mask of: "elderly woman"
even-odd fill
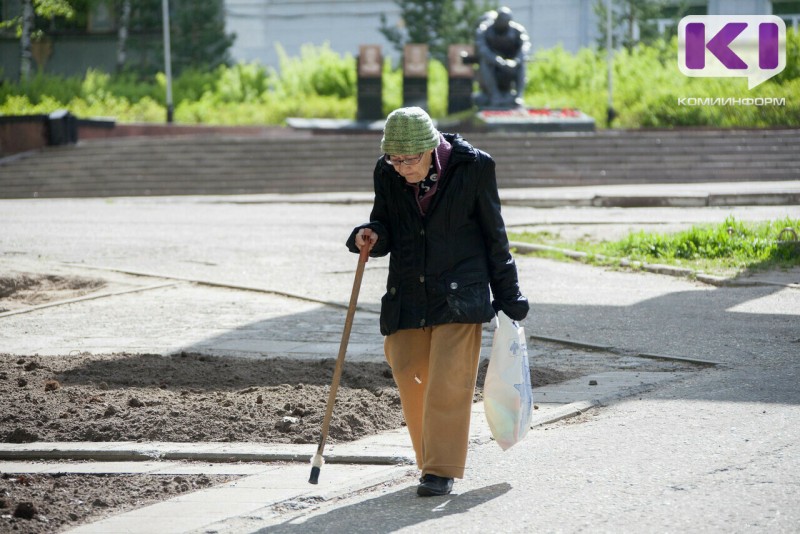
[[[439,133],[425,110],[415,107],[395,109],[386,119],[381,149],[384,154],[377,162],[373,175],[375,196],[369,222],[353,229],[346,246],[355,253],[367,245],[373,258],[390,254],[387,290],[381,302],[380,330],[385,337],[384,350],[400,394],[403,413],[422,475],[417,491],[421,497],[450,494],[454,478],[464,478],[471,410],[480,354],[482,324],[491,320],[499,309],[515,320],[524,320],[530,306],[521,294],[501,212],[493,159],[455,134]]]

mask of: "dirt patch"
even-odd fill
[[[318,443],[335,364],[335,359],[304,361],[285,359],[253,359],[222,358],[185,353],[171,356],[147,354],[83,355],[53,357],[0,355],[0,442],[17,443],[40,441],[123,441],[210,442]],[[86,476],[17,475],[0,480],[0,531],[4,525],[17,532],[53,532],[173,496],[180,490],[186,491],[225,481],[226,477]],[[404,425],[398,395],[388,364],[345,362],[329,432],[329,443],[349,441]],[[545,368],[533,368],[531,377],[534,388],[573,377],[569,373]],[[35,511],[28,519],[13,516],[20,503],[29,503]],[[474,400],[481,400],[483,380],[488,362],[482,363]]]
[[[52,441],[165,441],[169,442],[232,441],[279,443],[313,443],[317,441],[335,364],[334,360],[302,361],[283,359],[246,360],[186,354],[172,356],[116,354],[107,356],[29,357],[2,357],[0,365],[1,414],[0,419],[0,439],[7,442]],[[372,364],[346,364],[337,396],[337,407],[331,424],[330,439],[347,441],[401,425],[399,401],[388,366]]]
[[[46,474],[24,475],[3,474],[0,478],[0,531],[33,534],[46,534],[66,530],[88,522],[174,497],[180,494],[210,487],[238,477],[223,475],[148,475],[114,475],[50,475]]]
[[[302,361],[279,358],[257,360],[214,357],[185,353],[173,356],[117,354],[104,356],[24,357],[0,356],[0,440],[10,443],[41,441],[163,441],[171,442],[222,441],[281,443],[317,443],[335,366],[335,359]],[[403,426],[399,397],[388,364],[345,362],[328,438],[331,442],[348,441]],[[570,378],[563,372],[550,369],[534,369],[531,376],[534,387]],[[480,400],[486,364],[480,369],[476,400]]]
[[[95,291],[105,286],[106,282],[102,279],[73,276],[47,275],[23,273],[6,276],[0,276],[0,313],[20,308],[38,305],[53,301],[76,298]]]

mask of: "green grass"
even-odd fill
[[[623,259],[633,262],[668,265],[716,275],[735,276],[750,271],[793,268],[800,265],[800,247],[790,244],[796,237],[788,232],[780,235],[783,228],[790,228],[800,235],[800,219],[787,218],[754,223],[742,222],[730,217],[722,223],[715,225],[696,225],[687,230],[669,234],[639,231],[630,233],[621,240],[597,242],[586,240],[564,242],[556,235],[546,232],[509,233],[510,240],[546,245],[556,248],[587,253],[586,262],[603,265],[619,265]],[[533,254],[556,259],[570,259],[565,254],[550,250]]]

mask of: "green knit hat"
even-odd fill
[[[383,138],[381,142],[381,151],[387,154],[396,155],[407,155],[416,154],[436,148],[440,142],[439,132],[434,126],[430,116],[422,109],[418,107],[397,108],[386,119]]]

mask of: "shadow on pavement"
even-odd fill
[[[505,494],[512,489],[509,483],[502,483],[459,494],[453,494],[443,497],[421,498],[416,495],[415,488],[407,488],[379,497],[329,511],[300,523],[286,523],[258,530],[258,534],[279,533],[301,533],[305,534],[339,532],[360,533],[393,532],[445,516],[463,513]]]
[[[531,315],[523,323],[528,334],[582,342],[611,347],[611,353],[628,355],[651,354],[720,362],[732,368],[747,368],[760,371],[751,374],[750,381],[757,380],[761,373],[776,370],[792,374],[796,368],[796,356],[800,350],[800,324],[797,313],[796,291],[779,286],[727,287],[702,287],[653,295],[653,289],[640,290],[630,283],[618,288],[621,295],[598,299],[611,304],[537,303],[533,292]],[[265,354],[303,359],[336,358],[344,317],[344,311],[323,307],[312,312],[254,322],[198,342],[188,349],[202,352],[211,347],[232,351],[263,348]],[[382,337],[378,334],[377,316],[367,313],[357,313],[346,361],[382,360]],[[280,343],[297,338],[298,329],[307,332],[306,346],[292,353],[281,350],[271,353],[267,347],[281,348]],[[796,402],[796,397],[770,395],[752,399],[767,402]],[[484,345],[491,340],[491,327],[486,327]]]
[[[765,356],[795,356],[800,348],[800,324],[796,310],[777,306],[774,298],[781,291],[796,291],[774,286],[738,288],[719,288],[672,292],[651,298],[638,300],[635,294],[630,295],[631,303],[622,305],[532,304],[534,320],[526,320],[526,331],[545,336],[586,341],[599,345],[606,345],[622,351],[668,354],[676,356],[717,361],[732,365],[741,363],[770,365]],[[796,297],[787,293],[787,304]],[[620,295],[619,300],[627,299],[627,295]]]

